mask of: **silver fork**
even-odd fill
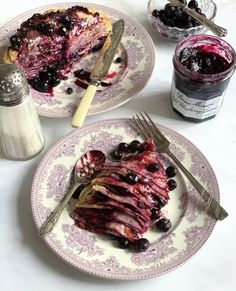
[[[228,216],[228,214],[216,200],[192,175],[170,150],[170,142],[162,133],[155,124],[147,113],[145,111],[141,112],[134,117],[133,118],[141,134],[144,139],[153,138],[157,146],[159,152],[167,154],[175,163],[181,170],[195,188],[200,195],[204,202],[206,206],[207,213],[214,217],[214,218],[218,220],[222,220]]]

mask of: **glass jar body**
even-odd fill
[[[235,53],[232,47],[224,41],[216,37],[204,35],[196,35],[188,38],[181,42],[176,48],[175,54],[173,58],[173,64],[174,68],[171,93],[171,103],[174,111],[187,120],[194,122],[201,122],[215,117],[221,107],[226,89],[233,74],[235,69]],[[226,70],[219,73],[203,74],[189,70],[181,64],[179,58],[180,54],[186,46],[188,48],[200,48],[208,52],[216,54],[225,59],[230,65]]]
[[[3,151],[7,158],[17,160],[26,160],[32,158],[38,154],[42,150],[44,146],[44,138],[42,132],[41,126],[36,109],[33,100],[30,94],[26,94],[18,104],[7,106],[0,105],[0,138],[1,144]]]

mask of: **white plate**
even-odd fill
[[[65,3],[54,4],[37,8],[20,15],[9,22],[0,29],[0,40],[1,54],[9,43],[9,37],[15,33],[16,29],[20,27],[21,23],[29,18],[35,13],[43,12],[49,9],[66,8],[77,5],[94,7],[97,11],[105,11],[113,22],[121,18],[125,20],[125,28],[117,56],[120,54],[125,61],[120,69],[118,64],[113,64],[109,72],[118,71],[118,75],[112,81],[112,85],[108,87],[100,87],[101,91],[97,93],[90,108],[89,115],[101,113],[120,106],[128,101],[132,97],[144,88],[150,78],[155,62],[155,49],[152,41],[149,35],[146,31],[137,21],[125,14],[112,8],[90,3],[69,2]],[[68,79],[64,81],[54,89],[54,97],[47,94],[38,92],[32,89],[31,91],[36,104],[37,110],[40,115],[50,117],[71,117],[80,101],[85,90],[75,85],[75,80],[73,72]],[[77,68],[82,68],[90,71],[94,64],[98,53],[94,53],[82,59],[77,65]],[[68,87],[73,88],[73,94],[69,95],[65,93]]]
[[[128,250],[119,249],[114,242],[101,235],[94,234],[76,227],[69,215],[73,208],[75,200],[71,199],[70,204],[63,212],[56,227],[45,239],[49,247],[60,257],[70,264],[78,269],[103,278],[126,280],[147,278],[161,275],[171,271],[185,262],[202,247],[211,233],[216,221],[205,213],[200,196],[179,172],[175,178],[178,185],[176,189],[170,192],[170,202],[163,209],[171,220],[173,225],[171,232],[163,234],[154,229],[149,231],[145,236],[151,241],[150,249],[142,253],[133,253]],[[32,206],[33,216],[38,229],[68,191],[72,175],[72,170],[77,159],[85,152],[92,149],[102,150],[106,153],[121,141],[129,142],[138,137],[134,123],[131,119],[112,119],[91,124],[70,133],[55,144],[44,157],[37,170],[34,179],[32,189]],[[172,150],[198,180],[219,202],[219,190],[215,175],[208,161],[194,145],[181,135],[165,127],[158,125],[172,142]],[[166,164],[171,162],[165,158]]]

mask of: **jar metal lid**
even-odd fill
[[[11,64],[0,64],[0,105],[5,106],[12,106],[21,103],[22,98],[29,92],[29,89],[26,77],[25,77],[24,73],[21,68],[20,69],[17,65]]]

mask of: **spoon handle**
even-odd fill
[[[81,183],[82,182],[75,182],[75,183],[71,189],[65,197],[61,203],[60,202],[56,208],[42,225],[39,230],[39,234],[42,238],[43,237],[52,231],[56,224],[63,210],[72,196],[75,191]]]
[[[205,26],[210,30],[216,35],[220,37],[225,37],[227,34],[227,30],[224,28],[217,25],[212,21],[206,18],[205,16],[201,15],[192,9],[191,9],[187,7],[177,0],[167,0],[174,5],[181,7],[184,11],[198,21],[198,22],[204,26]]]

